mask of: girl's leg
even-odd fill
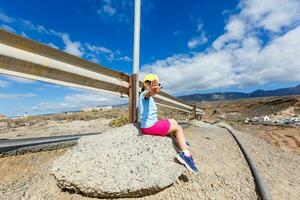
[[[194,173],[197,173],[198,171],[198,170],[193,160],[192,156],[188,150],[187,149],[186,141],[184,136],[182,127],[173,119],[169,119],[169,121],[171,125],[169,131],[170,132],[176,131],[175,132],[175,134],[177,142],[179,147],[182,151],[176,157],[178,161],[184,165],[191,171]]]
[[[185,138],[182,127],[177,123],[177,121],[173,119],[169,119],[169,121],[171,125],[169,130],[169,134],[170,133],[174,131],[175,132],[175,136],[179,147],[182,151],[187,151],[186,141]]]

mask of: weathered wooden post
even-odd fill
[[[196,108],[196,104],[194,104],[193,107],[193,119],[197,119]]]
[[[200,120],[201,122],[203,114],[201,114],[203,113],[199,114],[199,119],[197,120]]]
[[[129,123],[133,123],[137,122],[137,100],[136,102],[137,96],[137,87],[136,85],[137,81],[137,76],[138,75],[135,74],[131,75],[129,81],[130,85],[129,92]]]

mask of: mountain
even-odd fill
[[[233,100],[245,98],[258,97],[282,96],[295,95],[300,95],[300,84],[295,87],[284,88],[272,90],[257,90],[253,92],[249,93],[235,92],[218,92],[202,94],[195,94],[189,95],[181,96],[177,97],[185,101],[207,101],[228,100]]]

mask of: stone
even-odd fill
[[[53,162],[51,173],[55,178],[59,187],[80,193],[86,196],[102,198],[105,197],[113,198],[120,197],[138,197],[156,193],[168,187],[175,182],[182,173],[186,170],[184,166],[180,164],[176,161],[176,147],[172,138],[168,137],[153,136],[140,134],[137,128],[131,124],[128,124],[118,128],[111,129],[99,135],[85,136],[80,138],[77,145],[69,149],[64,155]]]

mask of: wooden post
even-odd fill
[[[137,81],[137,76],[138,75],[134,74],[132,76],[131,74],[129,81],[130,85],[129,92],[129,123],[133,123],[137,122],[137,92],[136,85]]]
[[[196,105],[194,103],[193,108],[193,119],[197,119],[196,110]]]

